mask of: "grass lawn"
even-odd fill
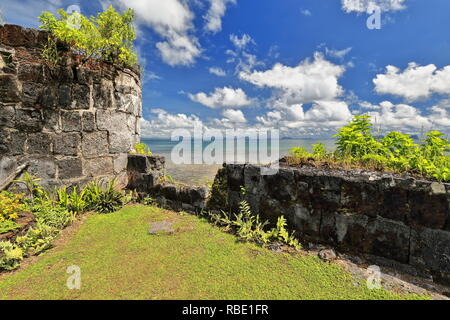
[[[31,264],[13,273],[0,275],[0,299],[390,299],[415,298],[411,296],[401,296],[382,290],[369,290],[363,282],[356,286],[350,274],[339,266],[323,262],[315,257],[275,253],[252,244],[237,242],[235,237],[191,215],[182,215],[152,207],[128,206],[120,211],[109,215],[90,215],[84,224],[65,241],[41,256]],[[177,231],[171,235],[152,235],[148,234],[150,222],[171,220]],[[65,272],[72,264],[81,267],[82,290],[69,290],[65,284],[70,275]]]

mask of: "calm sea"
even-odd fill
[[[217,171],[223,165],[221,164],[208,165],[206,164],[196,165],[174,164],[171,158],[172,149],[179,143],[169,140],[141,138],[142,142],[149,146],[153,154],[164,156],[166,157],[166,165],[167,173],[173,177],[177,181],[192,185],[203,185],[212,182]],[[288,155],[290,148],[302,146],[310,149],[312,145],[320,142],[326,145],[329,150],[333,150],[335,147],[335,140],[299,139],[279,140],[279,151],[280,157]],[[242,151],[238,149],[234,151],[235,154],[245,152],[247,160],[249,156],[248,140],[247,145]],[[203,149],[211,143],[203,142]],[[228,154],[225,143],[224,148],[224,154]],[[270,143],[269,145],[269,153],[270,151]]]

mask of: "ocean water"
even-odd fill
[[[170,175],[177,181],[191,185],[204,185],[213,181],[218,169],[222,167],[222,163],[214,164],[175,164],[172,160],[172,150],[180,142],[163,139],[150,139],[142,138],[141,141],[147,145],[155,155],[160,155],[166,157],[166,172]],[[279,156],[280,158],[289,154],[289,149],[301,146],[310,149],[312,145],[321,142],[330,150],[334,150],[335,146],[335,140],[330,139],[326,140],[314,139],[283,139],[279,141]],[[252,158],[249,153],[252,152],[257,153],[257,150],[250,151],[249,142],[247,139],[245,147],[239,148],[236,144],[234,150],[227,150],[225,142],[223,149],[225,159],[237,158],[238,156],[245,157],[246,162],[253,162],[249,160],[256,157],[254,153]],[[203,142],[203,151],[211,142]],[[271,153],[271,145],[269,142],[268,147],[268,152]]]

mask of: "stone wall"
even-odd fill
[[[217,175],[210,204],[216,208],[236,210],[241,200],[246,199],[252,207],[252,211],[273,222],[283,214],[288,220],[291,228],[295,229],[302,239],[331,245],[341,250],[386,258],[431,273],[439,280],[450,281],[450,184],[445,184],[407,177],[352,171],[323,170],[312,168],[294,168],[282,167],[275,176],[261,176],[261,167],[250,165],[226,165]],[[247,190],[244,197],[241,193],[241,185]]]
[[[133,190],[139,193],[144,197],[153,197],[157,203],[163,207],[178,211],[198,212],[206,207],[209,196],[209,189],[205,187],[193,187],[169,182],[165,179],[165,158],[158,156],[129,155],[128,162],[128,184],[127,189]]]
[[[73,55],[60,42],[57,47],[64,56],[57,65],[51,65],[42,59],[42,50],[47,41],[47,34],[38,30],[28,29],[13,25],[0,26],[0,182],[21,163],[29,163],[28,171],[43,179],[44,184],[81,184],[95,177],[112,176],[126,177],[127,154],[140,139],[141,93],[139,70],[123,69],[109,64],[92,61],[86,62],[82,61],[83,57]]]

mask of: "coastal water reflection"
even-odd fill
[[[175,180],[184,183],[194,185],[203,185],[212,182],[217,171],[223,164],[181,164],[183,165],[174,164],[171,158],[171,154],[173,147],[179,143],[168,140],[156,139],[147,139],[143,138],[142,142],[148,145],[153,153],[154,154],[164,156],[166,157],[166,163],[167,173],[171,175]],[[312,145],[320,142],[326,145],[329,150],[333,150],[335,147],[335,140],[296,139],[279,140],[279,151],[280,157],[288,155],[291,148],[301,146],[310,149]],[[247,148],[234,150],[234,157],[239,153],[245,153],[246,159],[250,159],[248,152],[248,142],[247,144]],[[224,158],[229,157],[230,153],[225,146],[224,151]],[[203,143],[203,149],[210,143]]]

